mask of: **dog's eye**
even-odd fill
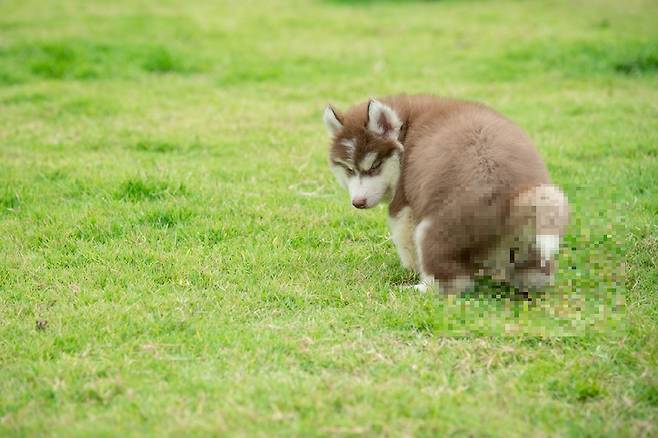
[[[351,176],[352,175],[354,175],[354,171],[353,169],[348,167],[344,167],[347,174]]]
[[[383,161],[381,160],[372,165],[370,169],[364,172],[367,175],[371,175],[382,165]]]

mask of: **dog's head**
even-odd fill
[[[371,100],[366,104],[358,105],[348,111],[343,115],[330,105],[326,108],[324,114],[324,123],[333,139],[330,148],[330,162],[332,170],[337,179],[349,192],[352,204],[355,208],[371,208],[394,193],[399,179],[403,147],[400,138],[402,123],[397,113],[390,107],[376,100]]]

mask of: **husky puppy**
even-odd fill
[[[403,95],[362,102],[342,113],[330,105],[324,111],[324,123],[332,138],[329,155],[331,168],[337,179],[348,191],[353,206],[360,209],[370,208],[382,201],[389,202],[389,225],[402,265],[420,274],[421,282],[415,287],[422,291],[437,287],[446,293],[459,293],[472,287],[474,278],[484,276],[507,282],[524,291],[543,287],[553,282],[555,268],[555,259],[569,216],[567,199],[560,189],[551,183],[547,169],[528,136],[514,123],[482,104],[444,99],[431,96],[409,96]]]

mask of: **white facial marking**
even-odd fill
[[[325,126],[330,135],[335,136],[338,131],[342,128],[341,122],[337,119],[336,115],[330,106],[326,106],[324,113],[323,118]]]
[[[365,195],[364,197],[365,191],[363,187],[362,178],[360,175],[353,175],[348,178],[347,185],[350,197],[353,200],[359,198],[365,198],[367,199]]]
[[[373,152],[370,152],[362,159],[359,165],[360,168],[367,171],[371,168],[374,163],[374,162],[377,157],[377,153]]]
[[[342,141],[341,140],[341,145],[345,147],[349,157],[353,157],[356,146],[356,141],[351,139],[347,139]]]
[[[400,174],[400,162],[398,154],[392,154],[382,165],[382,170],[378,175],[370,176],[359,174],[349,176],[347,183],[350,196],[352,200],[365,199],[367,208],[372,207],[381,201],[384,196],[396,188]]]
[[[337,180],[341,185],[342,186],[346,188],[348,187],[348,176],[346,172],[344,167],[339,165],[332,165],[331,168],[332,172]]]
[[[379,177],[369,177],[361,175],[354,175],[349,178],[348,183],[348,189],[352,200],[365,199],[367,207],[373,207],[382,197],[386,189]]]

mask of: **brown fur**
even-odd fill
[[[338,136],[333,139],[332,145],[330,151],[330,160],[338,159],[349,162],[353,162],[355,166],[370,152],[377,152],[379,159],[386,158],[396,151],[396,145],[388,140],[372,133],[365,129],[365,124],[367,120],[367,102],[350,109],[345,116],[341,116],[334,110],[340,120],[343,124],[343,128]],[[341,146],[341,142],[348,139],[354,139],[359,145],[365,145],[365,147],[357,148],[353,157],[348,157],[345,147]]]
[[[405,207],[410,207],[416,224],[425,218],[431,220],[420,249],[423,256],[421,270],[442,282],[447,282],[459,276],[472,276],[483,272],[489,274],[485,261],[494,247],[536,218],[533,230],[544,229],[564,233],[567,214],[562,210],[551,219],[537,219],[534,210],[538,202],[532,188],[551,183],[548,172],[529,137],[516,125],[493,110],[481,104],[423,96],[402,95],[379,100],[395,110],[403,123],[399,141],[404,145],[400,178],[389,208],[389,214],[394,217]],[[368,102],[364,102],[351,108],[343,114],[336,113],[344,128],[332,145],[330,157],[344,159],[345,148],[339,145],[343,139],[357,138],[359,144],[367,146],[355,150],[354,162],[358,163],[371,150],[384,157],[395,150],[394,142],[381,138],[365,129]],[[542,269],[535,257],[517,260],[519,270]],[[542,220],[551,224],[538,224]],[[505,276],[512,279],[513,273]]]

